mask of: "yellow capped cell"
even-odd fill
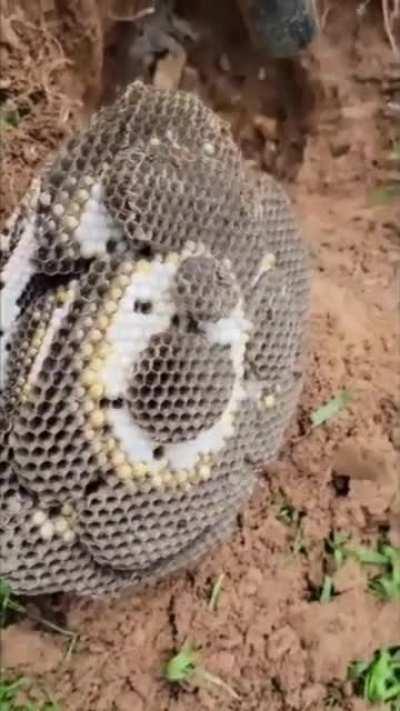
[[[264,404],[267,409],[270,409],[274,407],[275,403],[275,397],[272,393],[264,398]]]
[[[97,325],[99,330],[105,331],[108,327],[110,323],[110,320],[104,313],[97,318]]]
[[[99,329],[94,329],[90,332],[89,337],[92,342],[99,342],[103,339],[104,335]]]
[[[96,400],[100,399],[103,396],[104,392],[104,387],[101,383],[97,382],[92,385],[89,389],[89,396]]]
[[[115,301],[119,301],[123,295],[123,293],[121,289],[115,287],[111,289],[110,294],[111,299]]]
[[[129,464],[125,463],[124,464],[120,464],[116,469],[118,476],[123,479],[129,479],[132,475],[132,468]]]
[[[87,369],[82,373],[81,377],[81,381],[83,385],[90,386],[97,382],[97,375],[95,371],[91,369]]]
[[[202,480],[206,480],[210,478],[211,474],[211,468],[207,465],[201,465],[199,469],[199,475]]]
[[[117,304],[115,301],[109,300],[104,305],[104,311],[105,313],[110,315],[114,314],[117,310]]]
[[[124,455],[120,450],[117,450],[112,453],[111,460],[114,465],[117,466],[124,464],[126,461],[126,459]]]
[[[133,465],[133,472],[135,476],[139,477],[143,477],[147,474],[148,470],[148,469],[147,465],[141,462],[138,462]]]
[[[105,422],[105,417],[103,413],[100,409],[98,409],[91,413],[90,420],[91,425],[95,428],[99,428],[103,426]]]
[[[151,264],[148,260],[140,259],[137,263],[136,268],[136,272],[144,274],[145,273],[149,273],[151,270]]]

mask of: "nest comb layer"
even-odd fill
[[[114,106],[100,111],[81,134],[69,141],[32,187],[1,235],[1,360],[0,447],[1,570],[17,592],[33,593],[68,590],[91,595],[113,592],[130,585],[154,581],[190,563],[230,533],[237,511],[254,489],[257,465],[275,458],[297,399],[301,380],[301,355],[308,296],[308,278],[305,254],[285,195],[272,179],[248,171],[225,125],[193,95],[164,93],[135,82]]]

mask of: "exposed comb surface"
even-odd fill
[[[161,92],[135,82],[114,106],[97,113],[88,128],[69,142],[47,168],[1,236],[1,338],[0,452],[1,570],[16,591],[34,593],[61,590],[96,595],[156,580],[191,562],[230,533],[237,511],[254,489],[257,465],[275,458],[297,399],[301,380],[301,356],[308,297],[307,263],[286,196],[271,178],[248,172],[225,125],[194,96]]]

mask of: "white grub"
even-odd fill
[[[214,156],[216,151],[215,147],[212,143],[208,142],[205,142],[203,145],[203,150],[206,155],[210,156]]]

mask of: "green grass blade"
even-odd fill
[[[387,556],[382,553],[367,548],[362,546],[359,546],[354,548],[348,547],[347,552],[362,564],[370,565],[381,565],[385,566],[388,562]]]
[[[334,592],[334,588],[333,579],[329,576],[325,576],[323,583],[321,592],[319,600],[322,603],[327,603],[332,601],[333,596]]]
[[[167,662],[165,669],[165,676],[167,680],[173,683],[181,683],[190,679],[196,668],[198,661],[198,651],[189,643],[185,643],[180,651]]]
[[[388,577],[382,576],[370,581],[369,585],[369,589],[376,595],[381,599],[386,601],[393,600],[400,600],[400,586],[392,579]]]
[[[321,425],[328,421],[337,415],[349,404],[352,399],[351,393],[343,389],[338,395],[312,413],[311,418],[313,428]]]
[[[369,663],[364,661],[356,661],[351,664],[349,668],[348,677],[351,680],[359,680],[369,668]]]
[[[223,587],[224,574],[220,574],[214,584],[211,593],[209,604],[209,609],[212,611],[216,611],[218,607],[219,602]]]

